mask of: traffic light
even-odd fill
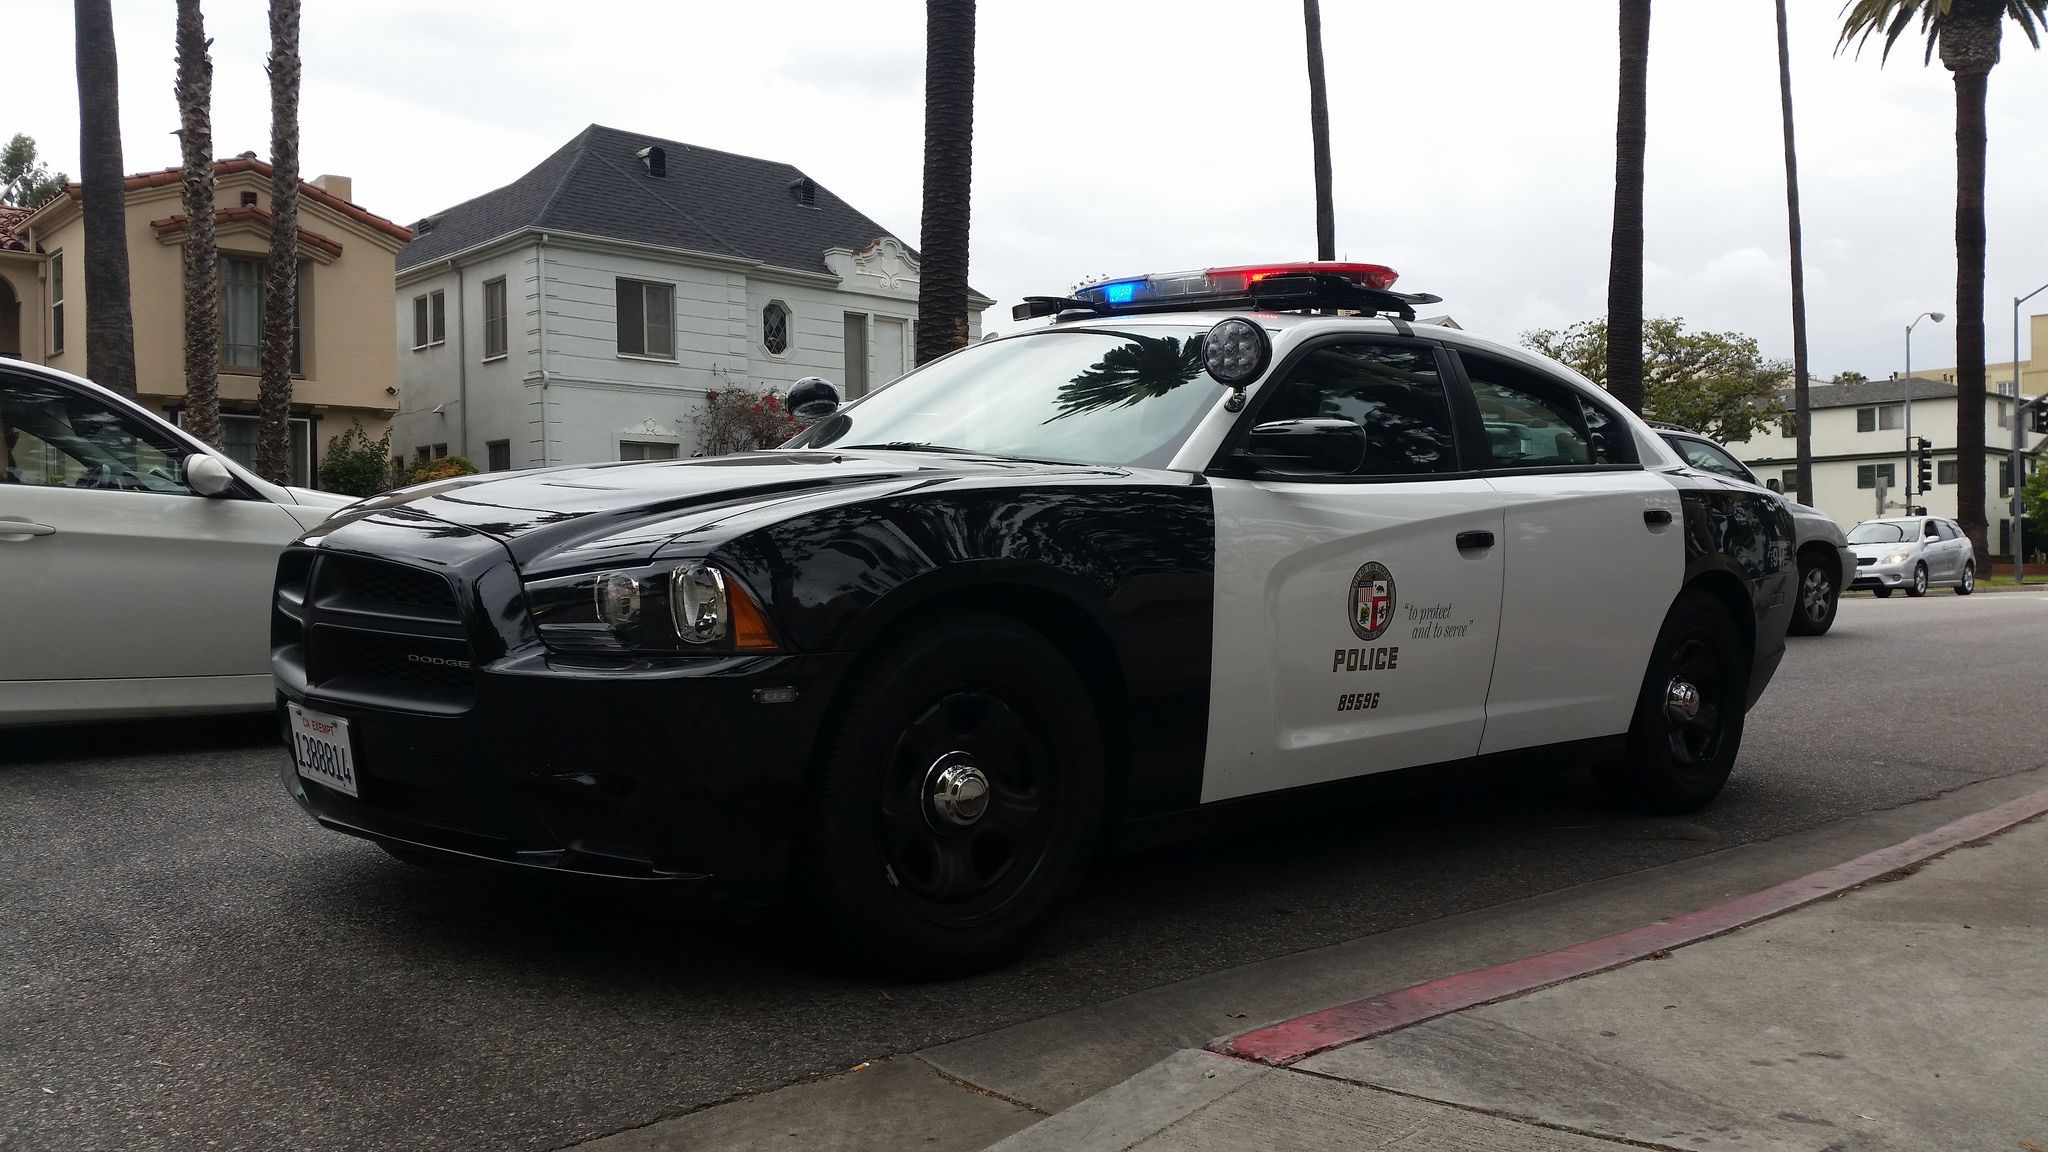
[[[2029,404],[2029,427],[2032,432],[2048,434],[2048,398],[2037,398]]]
[[[1924,438],[1916,438],[1916,451],[1914,465],[1918,491],[1924,493],[1933,486],[1934,467],[1931,442]]]

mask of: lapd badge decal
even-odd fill
[[[1395,582],[1388,568],[1379,562],[1368,562],[1358,569],[1352,580],[1346,607],[1352,630],[1360,640],[1370,642],[1378,639],[1387,629],[1393,618],[1395,606]]]

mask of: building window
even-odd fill
[[[678,458],[678,447],[676,443],[629,441],[621,441],[619,445],[619,459],[623,461],[638,461],[671,460]]]
[[[618,346],[618,354],[673,359],[675,355],[674,332],[674,290],[672,285],[619,278],[616,282]]]
[[[507,352],[506,280],[501,277],[484,282],[483,318],[484,359],[488,360],[505,356]]]
[[[510,469],[510,453],[508,440],[487,441],[487,472],[505,471]]]
[[[1957,481],[1957,460],[1941,460],[1936,463],[1936,485],[1954,485]]]
[[[2003,400],[1999,400],[1996,405],[1997,411],[1997,427],[2002,429],[2010,426],[2011,413],[2009,404]]]
[[[50,322],[51,326],[50,349],[52,355],[64,351],[64,283],[63,277],[64,265],[63,254],[60,252],[52,256],[50,263]]]
[[[1779,420],[1779,433],[1781,437],[1788,439],[1795,439],[1797,434],[1796,421],[1796,415],[1786,415]]]
[[[229,370],[258,371],[261,367],[263,316],[267,260],[259,257],[224,255],[220,259],[221,299],[221,365]],[[294,305],[290,372],[295,375],[302,374],[302,337],[300,308]],[[302,294],[307,273],[302,263],[294,289]]]
[[[255,416],[222,413],[220,417],[222,433],[222,450],[232,459],[254,472],[261,420]],[[292,417],[288,422],[290,483],[299,486],[310,486],[310,419]]]
[[[2010,496],[2013,490],[2012,476],[2010,466],[1996,461],[1990,461],[1989,465],[1998,475],[1999,496],[2004,497]]]
[[[781,301],[771,301],[764,307],[762,317],[764,346],[770,354],[779,356],[787,352],[789,341],[789,327],[791,316],[789,308]]]
[[[413,348],[417,350],[445,343],[445,293],[439,289],[414,298],[414,327]]]
[[[1903,405],[1885,405],[1883,406],[1859,408],[1857,412],[1857,432],[1869,432],[1879,430],[1895,430],[1903,427]]]
[[[1783,469],[1780,476],[1781,491],[1787,493],[1795,493],[1797,489],[1797,469]]]
[[[441,459],[445,458],[449,455],[448,446],[445,442],[432,445],[431,459]]]
[[[1894,465],[1890,463],[1879,465],[1857,465],[1857,485],[1859,489],[1872,489],[1881,485],[1889,489],[1896,487]]]

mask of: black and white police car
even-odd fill
[[[1652,812],[1693,810],[1719,793],[1737,755],[1745,716],[1779,664],[1793,601],[1793,527],[1773,495],[1687,467],[1650,428],[1560,365],[1459,331],[1412,323],[1416,303],[1380,266],[1312,262],[1109,281],[1018,307],[1045,325],[968,346],[842,408],[823,381],[791,390],[812,424],[782,449],[721,458],[572,467],[421,485],[353,506],[306,535],[279,562],[272,646],[294,798],[324,826],[375,840],[402,858],[672,881],[745,898],[800,895],[855,957],[904,973],[963,972],[1013,953],[1074,883],[1099,843],[1148,837],[1268,795],[1394,770],[1491,757],[1583,756],[1619,796]]]

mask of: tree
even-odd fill
[[[1983,294],[1986,247],[1984,192],[1986,157],[1986,103],[1989,73],[1999,60],[2004,19],[2011,17],[2038,50],[2040,26],[2048,23],[2048,0],[1852,0],[1845,9],[1837,55],[1853,43],[1858,54],[1873,35],[1884,35],[1881,65],[1917,15],[1926,47],[1923,64],[1930,63],[1937,52],[1952,76],[1955,93],[1957,190],[1955,220],[1957,258],[1956,335],[1958,517],[1971,540],[1980,572],[1989,570],[1984,478],[1985,331]]]
[[[1642,412],[1645,400],[1642,325],[1643,315],[1644,197],[1647,95],[1647,61],[1650,27],[1650,0],[1619,0],[1619,92],[1617,110],[1615,187],[1608,294],[1608,313],[1618,337],[1607,350],[1606,378],[1612,381],[1610,392],[1632,411]]]
[[[1143,400],[1161,396],[1189,382],[1204,370],[1201,338],[1177,339],[1171,336],[1153,337],[1133,335],[1126,342],[1108,350],[1102,359],[1060,387],[1059,398],[1060,410],[1046,422],[1102,408],[1134,405]]]
[[[391,433],[388,427],[379,440],[371,441],[359,422],[352,421],[350,427],[341,434],[330,439],[320,464],[319,477],[321,487],[330,492],[361,497],[372,496],[390,487]]]
[[[975,49],[975,0],[927,0],[925,143],[920,238],[921,254],[915,358],[920,365],[966,345],[968,338],[968,284]]]
[[[129,281],[123,156],[119,121],[118,62],[109,0],[75,0],[75,54],[80,112],[81,183],[85,237],[84,247],[86,374],[101,385],[133,399],[137,391]]]
[[[61,193],[70,180],[63,172],[54,172],[38,159],[36,142],[26,134],[15,134],[0,152],[0,205],[34,209]]]
[[[1328,113],[1319,6],[1319,0],[1303,0],[1307,42],[1307,65],[1310,96],[1310,119],[1313,148],[1316,209],[1317,259],[1335,260],[1333,192]]]
[[[186,405],[181,419],[187,432],[218,448],[222,444],[219,414],[219,284],[215,226],[216,196],[210,122],[211,63],[199,0],[177,0],[176,37],[177,74],[175,90],[180,112],[183,204],[186,216],[183,256],[184,365]]]
[[[1645,416],[1687,427],[1721,443],[1741,443],[1787,414],[1780,392],[1789,365],[1763,358],[1756,339],[1737,333],[1687,332],[1681,318],[1654,318],[1643,324]],[[1594,318],[1561,330],[1526,331],[1521,338],[1525,347],[1563,363],[1605,388],[1610,357],[1608,321]]]
[[[1794,422],[1797,500],[1808,505],[1813,502],[1811,425],[1805,289],[1790,64],[1788,25],[1785,0],[1776,0],[1776,24],[1788,213],[1789,254],[1792,300],[1794,395]]]
[[[1833,382],[1837,384],[1850,384],[1867,382],[1869,378],[1861,372],[1853,370],[1847,370],[1840,373],[1835,377]]]
[[[270,0],[272,50],[268,66],[271,82],[272,112],[271,165],[271,233],[265,280],[258,402],[260,421],[255,471],[278,484],[290,480],[289,431],[297,302],[298,166],[299,31],[300,0]]]

